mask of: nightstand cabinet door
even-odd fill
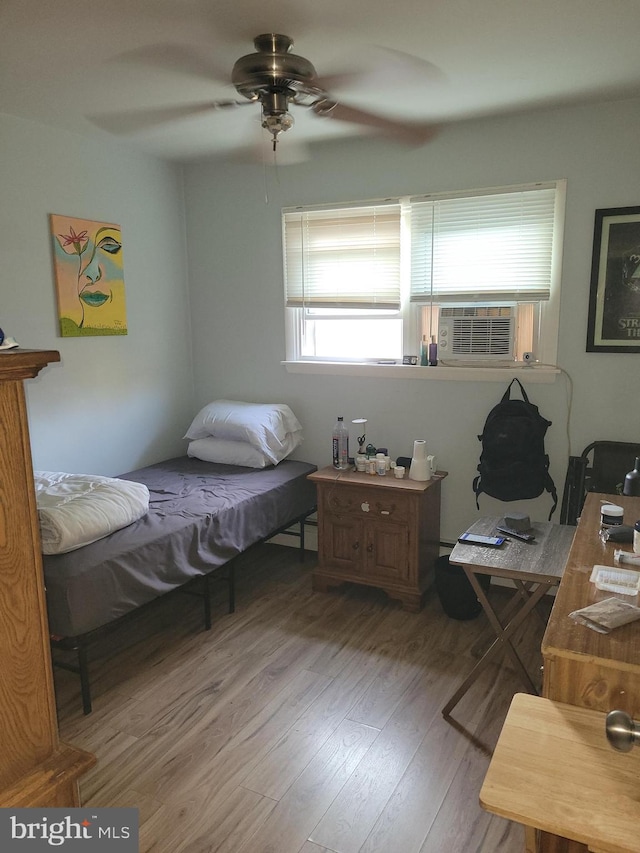
[[[365,575],[373,584],[377,578],[384,582],[395,581],[406,585],[410,580],[409,530],[406,524],[399,524],[372,519],[367,526],[367,535],[365,549]]]
[[[336,515],[329,513],[324,516],[323,533],[319,540],[319,549],[322,563],[348,575],[356,577],[363,576],[364,570],[365,537],[362,521],[347,515]]]

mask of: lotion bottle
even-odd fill
[[[437,347],[435,336],[431,335],[431,342],[428,347],[428,366],[437,366],[438,362]]]

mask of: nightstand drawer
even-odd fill
[[[376,488],[370,488],[359,486],[354,488],[344,487],[323,489],[322,504],[325,511],[335,514],[341,514],[359,518],[374,518],[398,522],[408,522],[410,515],[411,496],[400,492],[383,490]]]

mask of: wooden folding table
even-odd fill
[[[498,548],[457,542],[450,556],[450,563],[462,566],[497,637],[441,711],[446,718],[490,662],[503,650],[507,652],[528,691],[538,693],[532,680],[512,643],[513,635],[543,596],[552,587],[558,585],[562,576],[576,528],[547,522],[532,522],[535,539],[530,543],[512,537]],[[510,601],[500,615],[495,611],[476,576],[482,574],[507,579],[513,583],[515,590]],[[503,520],[499,517],[486,517],[479,520],[468,530],[471,534],[496,535],[496,526]]]

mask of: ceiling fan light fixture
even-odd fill
[[[286,131],[292,127],[294,123],[294,117],[287,111],[293,94],[287,90],[282,91],[274,91],[262,93],[260,99],[262,106],[262,127],[270,132],[273,138],[273,149],[275,153],[279,133]]]
[[[268,112],[263,111],[262,127],[271,133],[273,140],[273,149],[275,153],[279,133],[289,130],[294,124],[294,118],[288,111]]]

